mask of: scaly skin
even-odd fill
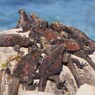
[[[67,31],[71,38],[72,38],[79,42],[82,46],[82,47],[86,45],[86,46],[90,46],[94,48],[95,48],[95,41],[94,41],[91,39],[85,34],[81,31],[73,27],[67,27],[66,31],[66,33]]]
[[[74,65],[72,58],[69,58],[67,66],[69,68],[73,75],[77,84],[78,88],[79,88],[81,84],[80,81],[79,76]]]
[[[95,41],[89,38],[88,36],[78,29],[70,26],[67,26],[59,22],[55,22],[51,24],[51,27],[58,32],[64,31],[68,33],[69,37],[70,38],[75,39],[78,43],[82,45],[82,47],[85,45],[90,46],[94,48],[95,48]]]
[[[34,50],[32,51],[26,55],[22,57],[22,58],[15,67],[13,73],[13,75],[12,76],[20,79],[20,82],[24,83],[22,82],[29,84],[33,83],[34,78],[33,80],[33,78],[36,72],[36,71],[38,68],[39,63],[40,51],[36,50]]]
[[[20,36],[22,35],[16,34],[3,34],[1,35],[0,36],[0,46],[3,47],[13,46],[18,45],[22,47],[28,47],[28,46],[33,44],[33,42],[31,42],[29,38],[25,37]]]
[[[45,89],[46,83],[48,78],[49,80],[49,76],[55,75],[59,75],[62,69],[62,55],[65,50],[63,46],[61,45],[59,46],[57,46],[59,47],[55,49],[52,53],[52,54],[45,58],[43,62],[40,66],[39,70],[40,78],[38,90],[41,91],[45,91]],[[58,83],[59,85],[58,81],[55,81],[58,88]]]
[[[26,32],[31,29],[32,20],[30,19],[29,18],[24,9],[21,9],[17,12],[20,14],[20,18],[16,26],[17,27],[21,27],[22,29],[22,31],[17,31],[19,32],[23,32],[21,33]]]
[[[46,37],[47,40],[50,41],[54,39],[57,39],[58,37],[61,38],[63,37],[58,33],[50,28],[43,28],[39,27],[35,27],[31,30],[38,33],[39,33],[39,35]]]
[[[51,42],[52,45],[60,44],[64,44],[65,46],[67,51],[72,53],[78,51],[82,49],[81,45],[75,40],[73,39],[56,39],[52,41]]]
[[[33,13],[30,15],[32,22],[33,20],[32,27],[36,27],[47,28],[48,26],[48,22],[41,19],[34,13]]]

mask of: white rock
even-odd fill
[[[95,87],[87,84],[83,84],[78,90],[76,94],[77,95],[95,95]]]
[[[24,91],[19,94],[17,95],[54,95],[56,94],[46,92],[42,92],[34,91]]]
[[[5,31],[0,31],[0,34],[21,34],[19,35],[28,37],[29,33],[29,30],[28,32],[20,33],[16,32],[23,29],[19,28],[17,29],[13,28],[15,29],[3,30]]]
[[[77,89],[76,85],[75,80],[70,71],[67,67],[63,66],[63,70],[60,75],[61,82],[62,80],[63,82],[65,78],[66,82],[66,85],[68,90],[69,95],[75,95],[75,93]],[[59,90],[56,88],[56,84],[49,81],[48,80],[46,88],[46,92],[29,91],[26,91],[22,89],[23,90],[19,90],[19,94],[17,95],[56,95],[53,93],[56,93],[58,95],[63,95],[61,92],[61,90]],[[8,59],[12,56],[12,57],[17,55],[17,54],[13,49],[12,47],[6,47],[8,48],[4,47],[0,47],[0,67],[2,70],[2,64],[7,63],[5,62],[9,60]],[[95,87],[92,86],[87,84],[85,84],[81,86],[77,92],[76,95],[95,95]],[[0,34],[20,34],[20,35],[28,37],[29,31],[24,33],[19,33],[15,31],[18,31],[22,29],[9,29],[11,30],[7,30],[0,32]],[[93,69],[89,69],[91,68],[90,66],[86,66],[85,68],[85,72],[84,70],[79,70],[83,72],[81,73],[84,73],[84,76],[88,76],[86,75],[89,71],[89,75],[93,75],[94,78],[95,74],[95,73]],[[94,51],[93,55],[90,56],[94,62],[95,60],[95,53]],[[80,58],[76,58],[82,63],[83,61],[83,63],[87,63],[85,61]],[[21,51],[25,51],[25,54],[27,54],[27,49],[21,48]],[[90,80],[92,83],[93,85],[95,82],[95,81]],[[87,79],[89,80],[91,78],[93,78],[91,77],[89,78]],[[5,94],[1,94],[0,92],[0,95],[4,95]],[[12,64],[14,67],[13,61]],[[41,55],[45,56],[44,54]],[[14,63],[16,63],[15,60]],[[67,95],[68,95],[68,94],[64,94]]]
[[[22,85],[20,85],[18,93],[18,95],[55,95],[55,94],[47,92],[34,91],[27,91],[22,89]]]

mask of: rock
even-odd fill
[[[61,88],[63,89],[57,89],[56,84],[50,81],[47,82],[47,84],[45,92],[37,92],[37,88],[35,91],[31,91],[25,90],[22,88],[19,91],[18,95],[44,95],[42,94],[46,95],[75,95],[75,92],[76,92],[78,88],[77,88],[75,80],[69,69],[65,66],[63,66],[63,69],[60,75],[60,80],[63,81],[64,81],[64,79],[66,80],[66,84],[65,84],[67,88],[67,92],[64,93],[66,94],[63,94],[63,90],[65,89]],[[92,87],[93,86],[90,86],[91,85],[95,85],[95,73],[91,68],[90,66],[86,66],[85,69],[80,70],[80,69],[77,68],[77,66],[75,66],[79,75],[80,75],[80,79],[81,83],[86,83],[87,83],[90,84],[89,86],[88,85],[86,84],[86,88],[87,90],[87,87],[89,87],[89,89],[91,89],[91,90],[88,90],[90,93],[90,91],[94,91],[95,91],[95,90],[95,89],[93,90],[92,89]],[[1,64],[4,63],[2,62],[7,63],[7,62],[11,57],[12,59],[17,56],[17,52],[14,51],[12,47],[0,47],[0,66],[0,70],[2,70],[2,66]],[[0,95],[11,95],[8,92],[8,88],[10,88],[8,84],[12,84],[12,79],[4,73],[0,73]],[[11,30],[7,30],[4,32],[0,33],[0,34],[4,33],[2,34],[8,34],[12,33],[13,34],[18,32],[15,32],[19,29],[9,29]],[[83,94],[79,94],[79,91],[81,91],[81,93],[82,93],[82,92],[81,88],[83,89],[85,86],[85,85],[82,85],[79,89],[77,93],[76,94],[77,95],[88,95],[88,94],[84,94],[83,92]],[[23,54],[27,54],[27,49],[25,48],[21,48],[21,52],[22,51],[26,52]],[[15,60],[11,62],[10,62],[13,66],[18,62]],[[28,36],[28,32],[26,33],[18,33],[23,36],[26,35]],[[95,53],[92,55],[91,56],[91,57],[94,62],[95,58]],[[95,95],[95,93],[95,92],[94,93],[94,94],[89,94],[89,95]],[[2,65],[5,66],[7,64]],[[84,91],[86,92],[86,91],[85,89]],[[82,60],[81,63],[83,62]]]
[[[24,33],[19,33],[16,31],[21,31],[23,29],[19,28],[15,29],[14,27],[14,29],[4,30],[5,31],[0,31],[0,34],[21,34],[19,35],[28,37],[29,33],[29,31]]]
[[[42,92],[38,91],[40,92],[36,91],[27,91],[22,89],[22,85],[20,85],[18,93],[18,95],[55,95],[55,94],[47,92]]]
[[[74,95],[95,95],[95,86],[92,86],[88,84],[83,84],[78,90],[76,94]]]
[[[23,91],[25,92],[21,92],[21,93],[17,95],[54,95],[56,94],[45,92],[41,92],[29,91]]]
[[[5,69],[8,64],[12,61],[16,59],[15,58],[18,56],[17,52],[14,51],[12,47],[0,47],[0,70]]]
[[[85,69],[80,69],[76,67],[78,66],[75,66],[78,74],[79,76],[80,83],[83,84],[85,83],[95,86],[95,72],[92,68],[87,62],[86,60],[85,62],[85,60],[74,55],[70,56],[73,58],[77,58],[80,62],[82,65],[82,63],[86,63],[88,65],[83,68]],[[95,58],[95,54],[94,52],[91,56],[91,58]],[[95,62],[95,59],[93,59],[93,62]]]
[[[74,77],[69,69],[67,66],[63,66],[63,69],[60,75],[60,79],[61,81],[65,80],[66,82],[65,85],[67,89],[67,92],[65,92],[65,95],[74,95],[78,88],[77,88],[77,84],[76,84]],[[68,93],[67,93],[68,92]]]
[[[12,78],[12,77],[8,75],[3,71],[2,74],[0,71],[0,95],[17,95],[19,86],[19,80],[15,78]]]

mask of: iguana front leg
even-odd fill
[[[18,20],[16,24],[16,27],[14,28],[20,28],[20,24],[19,26],[20,20]]]

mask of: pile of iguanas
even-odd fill
[[[15,50],[20,53],[20,52],[19,48],[22,47],[24,47],[28,48],[28,54],[27,54],[21,58],[21,59],[15,67],[12,75],[11,76],[19,79],[19,84],[21,83],[27,85],[35,87],[38,86],[38,90],[41,91],[45,91],[47,80],[50,80],[56,83],[57,88],[60,89],[65,85],[60,81],[59,76],[62,70],[63,64],[64,64],[69,67],[69,68],[74,76],[75,79],[78,87],[81,85],[77,72],[74,66],[74,63],[81,69],[85,66],[87,65],[85,64],[80,63],[77,59],[73,58],[70,57],[71,54],[75,55],[86,60],[91,66],[95,71],[95,65],[91,59],[88,55],[92,54],[94,52],[95,46],[95,41],[94,41],[88,37],[84,33],[77,29],[73,27],[69,26],[67,26],[59,22],[54,22],[49,24],[48,22],[41,19],[35,14],[33,13],[32,15],[28,16],[25,11],[24,9],[20,9],[19,12],[20,18],[16,26],[16,28],[22,27],[22,31],[18,31],[17,30],[18,34],[6,34],[0,35],[0,46],[11,46],[15,47]],[[22,33],[30,31],[29,32],[29,37],[23,37],[18,33],[22,32]],[[39,83],[38,84],[34,84],[34,80],[36,79],[39,79]],[[7,68],[6,71],[9,75],[11,74],[9,68]],[[13,90],[12,95],[16,95],[17,92]],[[46,56],[42,56],[43,53]],[[18,48],[17,46],[21,46]]]

